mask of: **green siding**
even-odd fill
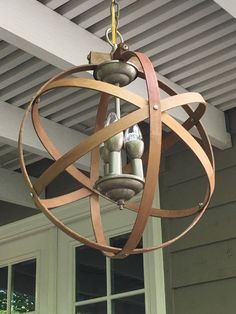
[[[183,238],[173,245],[164,250],[164,259],[166,286],[167,314],[236,314],[236,300],[235,296],[236,282],[236,144],[234,147],[224,151],[215,150],[216,168],[216,189],[212,200],[206,213],[198,225]],[[161,208],[182,208],[195,205],[203,199],[206,182],[202,169],[195,157],[188,150],[180,149],[165,157],[165,168],[161,175],[160,185],[161,203]],[[170,238],[181,232],[193,218],[183,218],[185,219],[166,220],[162,221],[164,240]],[[236,137],[234,133],[232,142],[236,142]]]

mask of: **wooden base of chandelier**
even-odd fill
[[[59,228],[68,235],[84,244],[101,251],[107,256],[114,258],[123,258],[131,254],[149,252],[166,246],[176,241],[188,232],[200,219],[205,211],[213,192],[215,183],[214,168],[214,160],[211,145],[202,125],[199,120],[204,113],[206,104],[201,95],[197,93],[191,93],[177,94],[163,82],[159,81],[159,86],[154,69],[148,57],[143,54],[128,51],[121,54],[120,59],[124,61],[136,57],[141,64],[142,70],[137,75],[146,81],[148,99],[147,100],[125,89],[104,82],[72,76],[73,73],[95,70],[97,65],[85,65],[76,67],[60,73],[44,84],[34,97],[26,111],[20,128],[19,139],[19,154],[22,173],[36,206]],[[109,246],[105,238],[100,211],[99,198],[103,196],[93,187],[99,176],[99,145],[114,135],[148,118],[150,130],[149,150],[146,155],[147,169],[145,183],[140,203],[127,202],[124,207],[136,212],[137,216],[129,238],[123,248]],[[101,92],[100,102],[98,108],[94,133],[65,154],[61,154],[53,144],[44,130],[40,121],[38,106],[40,96],[50,90],[67,87],[75,87],[95,90]],[[176,142],[178,138],[182,139],[197,157],[205,170],[208,180],[208,184],[204,199],[194,207],[180,210],[157,209],[152,207],[159,171],[161,151],[167,149]],[[32,121],[36,132],[43,145],[55,161],[34,183],[31,182],[25,166],[23,151],[23,132],[25,121],[31,111]],[[180,234],[174,238],[159,245],[147,248],[136,248],[141,238],[149,216],[164,218],[176,218],[188,216],[196,214],[192,223]],[[96,241],[91,241],[68,227],[53,214],[49,209],[61,206],[81,199],[89,196],[90,201],[91,219]],[[44,188],[58,175],[65,170],[84,186],[78,190],[58,197],[43,200],[40,195]],[[110,95],[114,96],[134,105],[137,109],[104,128],[104,123],[107,113],[108,102]],[[91,152],[91,158],[90,179],[72,164],[89,152]],[[179,106],[190,116],[182,125],[170,116],[166,111]],[[196,127],[202,139],[202,146],[187,131],[194,126]],[[162,122],[172,131],[162,143]],[[159,87],[171,96],[160,101]],[[199,103],[198,107],[193,111],[189,105],[191,103]]]

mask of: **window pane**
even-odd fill
[[[115,259],[111,259],[111,266],[112,288],[112,294],[123,292],[135,290],[144,288],[144,281],[143,262],[143,258],[142,253],[138,255],[131,255],[123,260]],[[128,236],[127,234],[112,238],[110,242],[112,246],[123,247],[126,242]],[[141,243],[138,247],[142,247]]]
[[[5,314],[7,309],[7,292],[8,274],[8,267],[2,267],[4,268],[0,268],[0,314]]]
[[[145,314],[145,301],[144,294],[140,294],[142,295],[138,295],[130,297],[119,299],[113,300],[112,303],[112,313],[115,314]]]
[[[102,253],[98,251],[84,246],[76,247],[76,302],[86,300],[106,295],[106,259]]]
[[[101,303],[96,303],[88,305],[82,306],[80,306],[76,307],[76,314],[106,314],[107,312],[106,302],[99,302]]]
[[[36,278],[36,259],[31,260],[16,264],[12,266],[12,298],[11,302],[12,308],[12,313],[16,314],[21,313],[27,313],[35,311],[35,300]]]

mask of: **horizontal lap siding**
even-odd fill
[[[217,171],[216,176],[216,189],[210,205],[201,221],[187,235],[164,251],[165,265],[167,310],[167,314],[236,314],[236,308],[236,209],[236,145],[232,148],[224,151],[216,151],[215,154]],[[188,151],[183,151],[167,156],[165,160],[165,170],[161,175],[160,187],[161,193],[161,207],[166,209],[177,208],[183,208],[195,205],[202,201],[206,184],[206,180],[203,171],[196,158]],[[163,220],[163,234],[164,240],[173,237],[182,231],[194,218],[183,218],[171,220]],[[236,138],[234,134],[234,143]]]
[[[174,290],[175,313],[179,313],[184,314],[184,313],[193,314],[232,314],[236,313],[235,296],[236,278],[233,278],[225,280],[208,282],[203,284],[195,285]]]

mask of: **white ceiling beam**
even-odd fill
[[[25,111],[24,110],[11,105],[5,102],[0,101],[0,142],[17,148],[19,128]],[[41,118],[42,123],[45,129],[49,136],[52,140],[57,148],[63,153],[75,146],[82,140],[86,138],[86,135],[82,134],[82,133],[58,124],[45,118]],[[24,136],[24,146],[25,150],[34,154],[38,155],[42,157],[51,158],[45,150],[37,136],[32,125],[30,117],[26,123],[25,127]],[[88,170],[89,166],[89,157],[87,154],[76,163],[81,169]],[[9,127],[9,122],[11,121],[15,123],[11,123],[11,127]]]
[[[9,0],[0,2],[0,37],[14,45],[62,69],[75,65],[87,63],[87,55],[90,50],[101,51],[110,51],[108,44],[50,9],[35,0]],[[222,149],[230,147],[231,143],[229,134],[227,133],[224,118],[224,114],[219,110],[213,107],[207,112],[211,111],[211,115],[205,114],[205,125],[213,144]],[[145,94],[145,84],[140,85],[139,79],[137,81],[129,86],[129,89],[141,95]],[[181,108],[177,108],[172,114],[176,119],[183,122],[186,117],[183,117]],[[174,84],[177,91],[178,92],[187,92],[180,86]],[[168,83],[174,85],[171,81],[163,77]]]
[[[1,168],[0,169],[0,187],[1,185],[0,194],[0,200],[3,201],[8,202],[19,205],[32,208],[36,208],[34,204],[24,181],[22,174],[9,170]],[[36,179],[31,177],[32,182]]]
[[[236,18],[236,11],[235,0],[214,0],[214,1],[229,13],[235,18]]]
[[[213,145],[221,149],[225,149],[232,146],[231,137],[228,131],[227,133],[225,120],[224,113],[219,110],[213,106],[208,104],[207,107],[206,112],[201,120],[210,139],[212,144]],[[171,110],[170,111],[171,115],[176,118],[180,123],[186,120],[187,116],[183,109],[179,110],[176,108]],[[168,83],[173,89],[179,93],[183,93],[187,92],[187,90],[172,82],[167,79],[159,74],[160,79],[164,82]],[[198,136],[193,129],[193,135]]]
[[[7,1],[0,1],[0,38],[49,63],[59,68],[63,69],[75,65],[87,63],[87,56],[92,47],[96,47],[96,51],[105,51],[110,50],[109,45],[94,35],[88,32],[82,28],[76,25],[64,17],[58,14],[39,2],[34,0],[9,0]]]

